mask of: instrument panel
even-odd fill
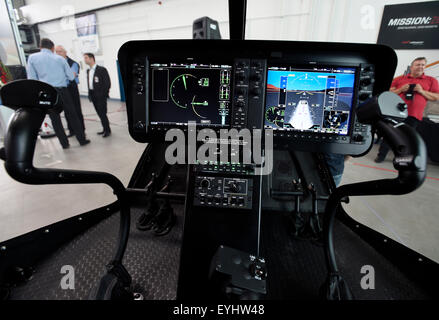
[[[318,152],[327,152],[358,155],[367,151],[372,142],[371,127],[357,121],[355,112],[361,103],[373,95],[388,90],[396,67],[396,55],[392,49],[383,45],[275,41],[204,40],[162,40],[158,41],[131,41],[123,45],[119,51],[119,60],[125,91],[130,135],[138,142],[164,141],[168,129],[178,128],[187,133],[189,122],[196,124],[197,131],[208,128],[218,131],[222,129],[252,129],[273,130],[274,148]]]

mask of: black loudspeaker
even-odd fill
[[[193,39],[221,39],[221,36],[218,23],[217,21],[212,19],[208,17],[204,17],[194,20],[193,25]]]

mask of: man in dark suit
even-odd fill
[[[75,76],[74,80],[68,82],[67,87],[72,97],[76,112],[79,118],[82,127],[81,130],[85,131],[84,119],[81,107],[79,90],[78,89],[79,77],[78,77],[80,69],[78,63],[67,56],[67,52],[63,46],[57,45],[55,48],[55,52],[59,55],[66,59],[66,60],[69,65]],[[73,128],[70,118],[66,118],[70,134],[67,136],[69,137],[73,135]]]
[[[109,96],[109,90],[111,86],[111,81],[107,70],[103,67],[96,64],[94,55],[91,53],[84,53],[84,59],[85,63],[90,67],[87,71],[87,80],[89,96],[89,100],[92,102],[101,121],[103,127],[103,131],[97,133],[102,135],[103,137],[107,137],[111,135],[111,131],[108,118],[107,117],[107,99]]]

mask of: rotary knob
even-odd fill
[[[252,75],[251,80],[257,82],[261,81],[262,77],[260,73],[256,73]]]
[[[240,100],[238,100],[235,104],[236,106],[241,108],[245,106],[245,105],[244,101]]]
[[[246,78],[246,76],[244,72],[240,72],[242,73],[238,73],[237,76],[237,80],[240,81],[244,81]]]
[[[239,185],[234,182],[235,181],[231,181],[228,183],[229,189],[232,193],[237,193],[241,190],[240,189]]]
[[[356,142],[361,142],[365,139],[364,138],[363,136],[359,134],[355,134],[354,136],[353,134],[352,140]]]
[[[369,86],[372,82],[373,81],[369,78],[364,78],[360,80],[361,87],[362,86]]]
[[[368,94],[370,93],[361,93],[359,96],[360,100],[364,100],[368,99],[370,95]]]
[[[203,179],[202,181],[201,179],[200,185],[202,188],[207,189],[210,185],[210,184],[209,180],[205,179]]]

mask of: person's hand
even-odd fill
[[[423,88],[420,84],[416,84],[416,85],[413,90],[417,92],[421,93],[423,92]]]
[[[399,90],[402,92],[404,92],[408,91],[410,86],[409,84],[406,84],[402,86],[402,88],[401,86]]]

